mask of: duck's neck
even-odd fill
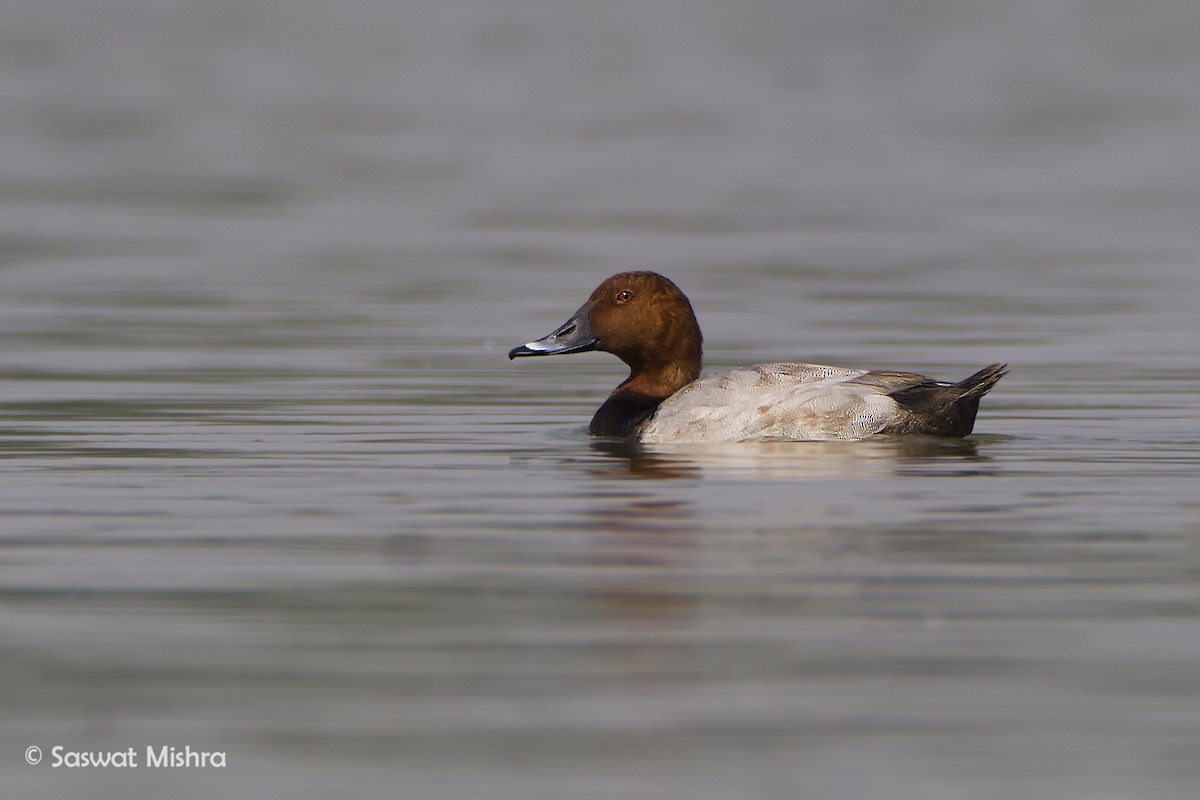
[[[636,433],[640,426],[654,414],[660,404],[699,376],[701,359],[698,351],[693,359],[653,365],[643,363],[631,366],[631,376],[618,386],[596,413],[589,426],[590,434],[597,436],[628,437]]]
[[[685,361],[673,361],[668,363],[631,365],[631,373],[629,378],[617,387],[613,394],[628,392],[650,398],[657,398],[659,402],[669,397],[697,378],[700,373],[700,359],[698,355],[694,360]]]

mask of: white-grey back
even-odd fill
[[[637,436],[644,443],[740,441],[758,439],[815,440],[860,439],[880,432],[897,413],[899,405],[876,387],[853,382],[867,371],[800,363],[773,363],[752,365],[702,376],[663,402]]]

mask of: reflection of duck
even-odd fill
[[[614,465],[611,469],[603,468],[603,474],[664,479],[697,479],[717,476],[736,479],[807,479],[885,477],[934,469],[943,475],[948,468],[956,474],[977,474],[988,459],[979,455],[977,443],[971,440],[922,436],[881,438],[866,442],[816,441],[799,444],[782,442],[720,443],[689,444],[685,446],[659,445],[649,448],[627,441],[602,439],[593,442],[593,449],[609,457]]]
[[[820,440],[861,439],[878,434],[919,434],[960,437],[971,433],[979,402],[1005,373],[1005,365],[994,364],[957,383],[941,382],[916,373],[851,369],[800,363],[757,364],[700,377],[702,336],[689,300],[671,281],[653,272],[626,272],[604,280],[574,316],[547,337],[513,348],[508,357],[539,356],[598,350],[613,353],[631,367],[631,376],[618,386],[594,416],[589,431],[596,436],[631,437],[646,443],[725,442],[752,440]]]

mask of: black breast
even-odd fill
[[[594,436],[628,438],[634,435],[640,428],[655,412],[662,401],[629,391],[618,391],[611,395],[595,414],[589,426],[589,432]]]

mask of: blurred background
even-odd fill
[[[1196,343],[1200,340],[1200,4],[1184,0],[903,0],[888,2],[442,0],[438,2],[231,0],[7,0],[0,14],[0,770],[14,798],[210,797],[218,791],[269,797],[731,798],[1196,797],[1200,771],[1200,529]],[[508,348],[550,332],[609,274],[634,267],[663,271],[689,293],[705,332],[709,367],[783,359],[918,370],[955,380],[994,360],[1013,364],[967,441],[789,445],[650,452],[588,440],[585,422],[624,372],[603,354],[507,363]],[[65,769],[24,763],[28,745],[82,750],[172,745],[227,752],[226,769]]]

